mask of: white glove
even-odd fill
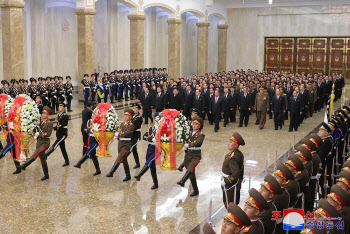
[[[152,140],[153,143],[156,143],[156,139],[154,137]]]
[[[185,143],[183,147],[186,149],[190,148],[189,147],[189,144],[187,142],[186,145]]]
[[[39,132],[36,132],[34,136],[34,139],[37,139],[39,135]]]
[[[114,140],[118,139],[118,137],[119,133],[117,132],[116,132],[113,139]]]
[[[225,187],[225,182],[223,177],[221,180],[221,186],[224,187]]]

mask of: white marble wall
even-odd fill
[[[180,50],[181,69],[180,67],[181,72],[180,73],[182,77],[186,75],[188,76],[192,76],[192,74],[196,74],[197,72],[197,35],[198,29],[196,25],[198,21],[197,19],[192,19],[186,20],[187,17],[186,14],[182,14],[181,19],[184,21],[181,25],[181,39],[180,45],[181,43]]]
[[[350,36],[350,6],[339,9],[335,12],[326,7],[318,6],[309,6],[307,7],[289,7],[267,8],[228,9],[227,14],[229,27],[228,30],[228,47],[227,68],[232,69],[241,68],[246,69],[250,68],[260,70],[264,68],[264,37],[298,37],[303,36],[307,37],[320,36],[334,37],[339,36]]]
[[[218,72],[218,30],[217,25],[219,24],[219,20],[215,17],[213,16],[209,18],[209,21],[210,25],[208,31],[208,72],[212,72],[214,73]]]

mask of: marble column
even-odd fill
[[[167,20],[168,26],[168,78],[178,80],[176,79],[180,77],[180,40],[181,28],[182,20],[174,18],[172,18]]]
[[[198,40],[197,47],[197,75],[200,76],[204,76],[208,71],[208,28],[211,24],[208,22],[199,22],[196,24],[198,28],[198,35],[197,42]]]
[[[228,26],[227,24],[223,24],[217,26],[219,30],[218,35],[218,72],[226,71],[226,65],[227,47],[227,32]]]
[[[128,18],[130,21],[130,69],[137,69],[144,68],[144,22],[147,16],[143,15],[138,15],[134,14],[136,15],[129,15]]]
[[[25,4],[23,0],[1,0],[0,3],[1,10],[2,28],[2,35],[3,57],[3,69],[4,79],[9,81],[12,79],[24,79],[24,61],[23,38],[23,9]]]
[[[81,8],[76,10],[75,12],[77,16],[78,38],[78,88],[79,100],[84,100],[83,94],[82,85],[80,81],[85,73],[89,74],[89,77],[94,71],[94,15],[96,14],[96,10],[94,9]]]

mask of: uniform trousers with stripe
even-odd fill
[[[186,158],[186,154],[185,157],[184,165],[187,170],[187,171],[191,171],[191,174],[189,178],[191,179],[195,179],[196,178],[195,175],[195,168],[199,163],[201,159],[201,156],[197,155],[199,156],[191,156],[191,158]]]
[[[13,153],[13,160],[16,167],[17,168],[20,164],[19,162],[15,160],[16,158],[16,154],[14,141],[14,137],[12,135],[12,140],[9,140],[9,136],[7,139],[7,145],[1,150],[1,154],[4,155],[6,155],[7,152]]]
[[[149,144],[148,147],[146,155],[146,161],[145,165],[147,165],[149,167],[152,174],[156,173],[155,158],[155,145],[153,145]]]
[[[59,145],[61,150],[61,151],[64,159],[66,163],[67,162],[69,161],[68,156],[65,145],[65,140],[67,137],[67,135],[59,135],[56,140],[51,147],[52,148],[54,149],[48,154],[47,153],[47,158]]]

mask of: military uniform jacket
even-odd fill
[[[198,131],[194,134],[192,136],[193,131],[190,131],[189,136],[190,134],[190,136],[187,141],[188,145],[189,143],[189,147],[185,152],[185,161],[189,161],[195,157],[197,157],[201,158],[201,147],[203,143],[205,136],[202,132]]]
[[[313,163],[312,172],[312,177],[315,177],[319,171],[320,167],[320,165],[321,161],[319,156],[315,150],[312,157],[312,165]],[[315,178],[310,178],[313,179],[317,179]]]
[[[29,87],[28,93],[30,97],[34,100],[35,100],[35,98],[37,95],[37,86],[31,85]]]
[[[280,195],[276,194],[272,199],[272,201],[275,205],[278,211],[283,211],[283,209],[286,209],[290,207],[289,205],[290,203],[290,196],[288,192],[289,191],[284,188],[282,188],[282,194]]]
[[[73,97],[72,90],[74,90],[73,85],[69,82],[70,83],[66,82],[64,85],[64,89],[65,93],[67,96],[68,97],[72,98]]]
[[[251,220],[252,224],[251,226],[245,227],[245,226],[241,229],[240,234],[245,234],[243,233],[252,234],[264,234],[264,228],[263,224],[260,219],[256,219],[258,220]]]
[[[238,182],[237,186],[237,190],[241,188],[241,183],[243,179],[244,171],[244,157],[241,151],[237,149],[231,152],[225,156],[222,168],[222,173],[224,174],[225,188],[227,189],[231,187]]]
[[[259,213],[259,218],[263,224],[264,228],[266,234],[270,234],[274,233],[274,231],[276,226],[276,222],[277,221],[271,220],[273,211],[277,211],[277,209],[274,203],[270,200],[271,201],[267,201],[268,204],[270,208],[267,210],[263,210],[263,211]]]
[[[52,98],[57,98],[56,93],[57,93],[56,89],[55,84],[51,84],[51,82],[47,87],[49,93],[49,97]]]
[[[322,139],[323,143],[320,147],[318,147],[317,151],[316,151],[319,156],[321,160],[322,165],[321,166],[324,170],[326,163],[325,165],[326,159],[327,155],[328,156],[332,149],[332,138],[331,136],[327,136],[327,137]]]
[[[141,126],[143,122],[143,119],[140,114],[137,114],[136,116],[135,114],[131,120],[131,121],[134,126],[134,132],[132,136],[132,139],[141,139]]]
[[[68,131],[67,128],[69,117],[65,111],[63,112],[58,114],[57,122],[57,126],[54,128],[56,131],[56,136],[58,137],[63,135],[67,135]]]
[[[58,96],[61,97],[64,95],[64,88],[63,83],[57,83],[56,86]]]
[[[18,94],[19,96],[19,89],[14,87],[13,85],[10,89],[10,96],[13,98],[17,97]]]
[[[130,149],[131,145],[131,140],[134,130],[134,126],[132,122],[130,121],[126,123],[124,122],[120,123],[120,128],[118,138],[118,151],[120,151],[124,149]]]
[[[267,93],[263,94],[259,94],[261,93],[257,94],[255,101],[255,109],[258,111],[266,111],[269,107],[269,95]]]
[[[287,191],[289,195],[290,200],[289,201],[289,207],[293,207],[296,203],[298,201],[298,197],[297,196],[300,190],[298,182],[294,180],[290,180],[285,183],[284,187]]]
[[[44,147],[47,146],[47,148],[50,144],[50,138],[53,128],[53,124],[51,121],[47,120],[42,121],[40,122],[39,129],[39,135],[37,139],[37,142],[36,147],[38,148],[42,146]]]
[[[9,94],[9,90],[4,88],[1,88],[0,90],[0,94]]]

